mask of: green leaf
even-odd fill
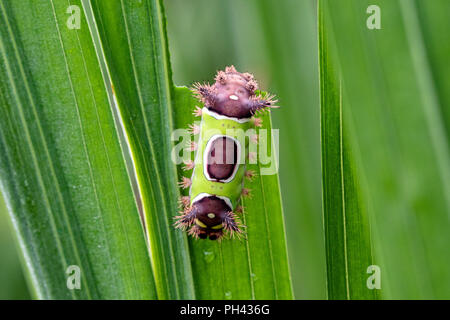
[[[191,299],[195,298],[188,244],[185,235],[173,228],[173,218],[178,212],[178,195],[176,167],[170,157],[172,148],[171,135],[173,127],[172,113],[173,91],[162,3],[158,0],[128,1],[102,1],[92,0],[91,3],[102,46],[101,50],[104,54],[117,99],[120,113],[129,143],[135,167],[145,218],[145,225],[149,240],[153,270],[159,299]]]
[[[154,283],[144,236],[121,149],[103,80],[85,18],[81,11],[80,29],[69,29],[66,23],[70,15],[66,13],[69,4],[81,7],[80,1],[0,1],[0,173],[1,189],[9,210],[36,297],[46,299],[96,298],[113,299],[129,298],[146,299],[155,297]],[[68,290],[66,269],[73,264],[81,268],[81,290]]]
[[[275,1],[271,0],[252,0],[253,5],[248,12],[240,12],[240,18],[234,18],[243,24],[239,29],[235,28],[234,37],[240,37],[242,41],[240,55],[253,70],[258,70],[270,91],[275,93],[284,107],[281,112],[272,113],[274,126],[280,129],[280,176],[283,205],[286,221],[287,240],[295,295],[296,299],[326,299],[326,269],[322,214],[321,170],[320,165],[320,121],[317,41],[316,0],[304,0],[300,1],[290,0]],[[249,35],[243,34],[243,30],[255,34],[250,38],[261,37],[262,49],[248,42]],[[258,17],[255,22],[247,21],[247,17],[251,15],[254,7]],[[248,27],[249,24],[260,26],[261,31],[256,27]]]
[[[252,182],[245,181],[245,187],[251,188],[252,198],[243,200],[244,211],[243,216],[243,222],[247,227],[247,240],[224,240],[220,242],[190,239],[189,244],[197,299],[292,299],[291,281],[287,257],[283,216],[278,178],[278,174],[265,175],[260,173],[270,166],[259,163],[248,165],[248,169],[256,171],[258,175]],[[178,87],[175,91],[175,127],[179,129],[186,128],[195,121],[192,113],[196,105],[201,106],[200,102],[192,97],[192,93],[188,88]],[[263,128],[268,131],[267,144],[268,148],[267,155],[271,155],[271,165],[275,165],[275,152],[273,148],[274,141],[270,135],[271,125],[270,114],[266,114],[262,117],[263,121]],[[180,177],[185,174],[180,165],[179,172]],[[264,143],[264,135],[260,136],[260,145]],[[275,112],[283,112],[282,109]]]
[[[442,32],[449,23],[442,15],[448,8],[448,1],[405,1],[401,0],[357,1],[345,0],[340,1],[322,1],[329,13],[330,30],[334,32],[332,40],[336,45],[334,50],[342,77],[344,109],[343,119],[351,139],[352,153],[358,165],[359,175],[363,180],[361,188],[367,197],[369,214],[373,232],[374,264],[379,265],[381,272],[381,295],[389,299],[449,298],[450,275],[447,271],[450,260],[448,248],[450,220],[450,166],[448,124],[448,96],[446,84],[448,65],[445,55],[448,50],[448,35]],[[375,3],[381,8],[381,30],[371,30],[366,27],[367,7]],[[435,17],[430,17],[431,12],[442,12]]]
[[[356,167],[349,141],[343,109],[348,108],[347,103],[343,100],[342,83],[339,70],[333,64],[333,45],[328,42],[331,34],[328,19],[329,12],[324,8],[323,1],[319,1],[318,16],[319,20],[319,59],[320,71],[322,170],[324,224],[327,262],[328,299],[373,299],[377,297],[377,290],[369,289],[366,283],[367,273],[367,268],[373,264],[368,214],[362,194],[361,182]]]

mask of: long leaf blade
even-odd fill
[[[155,298],[154,284],[144,238],[103,81],[85,18],[81,15],[80,29],[69,29],[67,24],[69,4],[81,8],[81,1],[48,1],[44,2],[26,1],[0,1],[0,160],[1,188],[9,209],[37,298],[45,299],[96,298],[116,299],[123,298]],[[81,290],[68,289],[66,270],[72,264],[81,269]]]
[[[377,297],[377,290],[369,289],[366,283],[367,274],[366,270],[373,264],[368,214],[361,196],[362,190],[350,148],[347,131],[345,125],[343,108],[347,107],[343,99],[342,82],[339,71],[333,63],[333,46],[330,42],[330,26],[327,8],[323,1],[319,1],[318,15],[319,27],[319,52],[321,99],[321,134],[322,156],[323,200],[324,223],[327,261],[328,295],[329,299],[373,299]]]
[[[173,227],[173,217],[179,211],[177,201],[179,194],[176,184],[176,168],[170,157],[172,146],[171,140],[173,88],[164,25],[164,15],[161,2],[157,0],[131,1],[95,1],[91,3],[103,50],[118,102],[119,109],[130,145],[141,193],[147,233],[149,238],[152,262],[159,299],[191,299],[195,297],[188,246],[185,235],[175,231]]]

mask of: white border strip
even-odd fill
[[[231,202],[229,198],[224,196],[217,195],[205,193],[200,193],[193,199],[192,204],[193,204],[198,201],[206,197],[210,197],[211,196],[219,198],[225,201],[225,202],[229,207],[232,211],[233,209],[233,207]]]
[[[226,115],[221,115],[213,111],[208,109],[207,107],[203,107],[202,112],[204,112],[218,120],[231,120],[240,123],[245,123],[250,121],[252,119],[250,118],[239,118],[224,116]]]

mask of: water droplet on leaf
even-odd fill
[[[213,261],[215,257],[215,256],[214,252],[210,251],[206,251],[202,252],[204,253],[204,258],[207,263],[209,263]]]

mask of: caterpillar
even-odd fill
[[[220,239],[227,233],[232,237],[236,234],[239,238],[243,233],[244,226],[238,214],[243,212],[240,203],[241,196],[250,196],[250,190],[244,187],[244,178],[251,179],[257,174],[251,170],[245,170],[248,159],[255,156],[248,151],[248,143],[257,143],[257,135],[246,138],[246,133],[248,129],[262,126],[262,119],[255,116],[261,111],[278,107],[273,95],[257,93],[258,85],[252,74],[238,72],[233,65],[217,72],[214,85],[195,83],[192,89],[195,97],[203,103],[203,108],[195,107],[194,115],[201,118],[200,125],[190,125],[190,132],[195,135],[199,135],[198,141],[190,144],[190,151],[196,151],[195,161],[185,162],[184,170],[193,170],[191,178],[183,177],[179,184],[183,188],[189,188],[189,196],[182,196],[180,200],[182,208],[181,215],[175,217],[175,227],[186,231],[195,238],[215,240]]]

